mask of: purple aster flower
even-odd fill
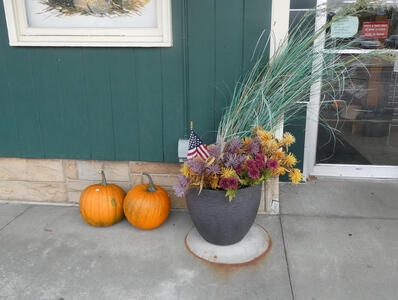
[[[186,187],[183,186],[179,183],[175,185],[174,184],[173,188],[176,196],[178,197],[182,197],[184,196],[186,191]]]
[[[224,157],[224,163],[226,167],[235,169],[236,168],[245,160],[245,155],[241,154],[237,154],[227,153],[226,154]]]
[[[227,184],[229,189],[236,189],[238,186],[238,180],[236,178],[232,177],[227,179]]]
[[[220,172],[220,166],[218,165],[212,165],[210,166],[205,169],[205,173],[207,174],[216,173],[214,174],[219,174]]]
[[[178,174],[178,178],[179,182],[180,185],[185,188],[188,187],[189,183],[189,181],[187,177],[181,174]]]
[[[278,161],[277,161],[273,159],[269,159],[267,162],[266,166],[268,166],[266,167],[272,170],[276,170],[278,167],[279,166]]]
[[[265,162],[264,155],[260,152],[256,154],[255,159],[256,165],[258,169],[262,170],[266,167]]]
[[[205,162],[200,160],[194,159],[196,160],[188,160],[186,163],[187,167],[191,169],[194,172],[200,175],[204,172],[205,168]]]
[[[250,168],[248,171],[248,176],[253,179],[255,179],[259,178],[260,175],[260,171],[256,168]]]
[[[256,136],[256,138],[253,138],[247,145],[247,151],[248,153],[253,155],[259,152],[260,151],[260,147],[261,145],[259,140]]]
[[[244,154],[238,154],[236,158],[236,159],[239,163],[240,164],[241,164],[245,161],[246,157],[246,155]]]
[[[237,137],[233,137],[227,144],[227,150],[229,153],[233,153],[236,152],[241,149],[243,144],[242,143],[241,139]]]
[[[219,145],[211,144],[213,145],[209,145],[208,148],[209,155],[217,159],[220,157],[221,153],[221,147]]]
[[[249,159],[246,163],[247,168],[250,169],[257,169],[257,167],[256,163],[253,159]]]
[[[220,187],[224,189],[228,189],[229,185],[229,182],[227,178],[221,178],[219,182]]]

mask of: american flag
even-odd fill
[[[202,159],[206,160],[209,156],[208,150],[206,146],[199,137],[192,129],[191,131],[189,141],[189,148],[187,158],[189,160],[194,158],[198,156],[199,155]]]

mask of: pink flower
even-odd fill
[[[253,179],[255,179],[259,178],[260,174],[260,171],[256,168],[249,168],[248,172],[248,176]]]
[[[278,161],[277,161],[273,159],[269,159],[267,162],[267,168],[271,169],[272,170],[276,170],[278,167],[279,166]]]
[[[228,181],[228,188],[231,189],[236,189],[238,186],[238,180],[236,178],[232,177],[227,179]]]
[[[243,172],[243,168],[242,165],[239,165],[235,170],[238,175],[239,175]]]
[[[258,169],[262,170],[264,169],[266,165],[265,164],[264,155],[260,152],[256,154],[255,159],[256,164],[257,168],[260,168]]]
[[[257,166],[255,161],[251,159],[249,159],[246,163],[247,168],[250,169],[257,169]]]
[[[224,189],[236,189],[238,186],[238,179],[234,178],[235,177],[231,177],[229,178],[221,178],[219,185]]]
[[[229,182],[227,178],[221,178],[219,182],[220,187],[224,189],[227,189],[229,186]]]

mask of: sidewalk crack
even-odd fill
[[[289,261],[287,253],[287,249],[285,239],[283,227],[282,222],[282,216],[280,213],[279,218],[280,226],[283,245],[285,258],[287,267],[287,271],[289,280],[290,287],[292,299],[293,300],[295,299],[292,283],[290,271]]]
[[[29,206],[25,208],[22,212],[17,215],[11,220],[2,227],[0,228],[0,232],[4,229],[15,220],[25,213],[26,211],[32,207],[33,206]]]

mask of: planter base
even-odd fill
[[[188,250],[194,255],[199,258],[212,263],[230,265],[237,265],[249,263],[260,258],[268,252],[272,244],[270,235],[264,228],[257,224],[254,224],[244,238],[239,242],[235,244],[226,246],[220,246],[212,244],[203,239],[196,229],[196,228],[191,229],[187,234],[185,240],[185,244]]]

